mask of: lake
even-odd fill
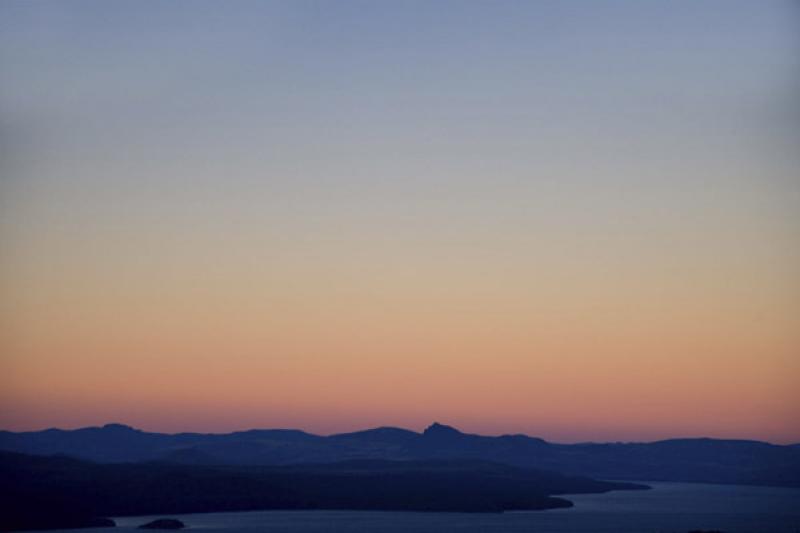
[[[488,514],[345,511],[268,511],[175,515],[190,527],[201,529],[206,533],[220,532],[233,533],[257,532],[274,533],[439,533],[446,532],[469,533],[514,533],[521,532],[556,533],[685,533],[692,529],[716,529],[729,533],[800,533],[800,489],[700,484],[645,482],[654,488],[649,491],[620,491],[603,494],[566,496],[575,503],[575,508],[543,511]],[[132,528],[157,517],[117,517],[118,528],[104,531],[119,533],[121,529]],[[98,533],[103,529],[83,530]]]

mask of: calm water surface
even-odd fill
[[[576,504],[574,508],[545,511],[486,514],[337,511],[271,511],[174,515],[189,526],[207,533],[372,533],[440,533],[445,532],[468,533],[685,533],[692,529],[716,529],[731,533],[800,533],[800,489],[672,483],[647,483],[654,488],[649,491],[621,491],[604,494],[567,496]],[[116,519],[119,528],[83,530],[87,533],[121,533],[157,517],[124,517]]]

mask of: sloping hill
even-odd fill
[[[477,461],[419,461],[415,462],[357,461],[330,464],[264,467],[197,466],[156,463],[97,464],[65,457],[49,457],[0,452],[0,499],[5,509],[0,520],[0,530],[68,527],[87,525],[95,516],[104,516],[272,509],[337,509],[494,512],[515,509],[535,510],[571,506],[569,501],[551,495],[647,488],[639,485],[606,482]]]

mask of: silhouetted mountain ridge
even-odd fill
[[[486,436],[464,433],[455,428],[436,422],[420,433],[396,427],[381,427],[354,432],[322,436],[291,429],[259,429],[223,434],[184,433],[168,434],[146,432],[121,424],[71,430],[49,429],[44,431],[19,433],[0,431],[0,450],[40,455],[60,454],[105,463],[122,462],[167,461],[198,465],[282,465],[337,462],[362,459],[393,460],[482,460],[528,468],[535,468],[604,479],[705,482],[789,486],[800,486],[800,447],[793,445],[782,446],[753,440],[729,440],[705,438],[671,439],[646,443],[601,443],[557,444],[524,435]]]

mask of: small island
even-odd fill
[[[176,519],[170,518],[164,518],[160,519],[157,519],[142,525],[138,526],[138,529],[173,530],[181,529],[185,528],[185,524],[181,521]]]

